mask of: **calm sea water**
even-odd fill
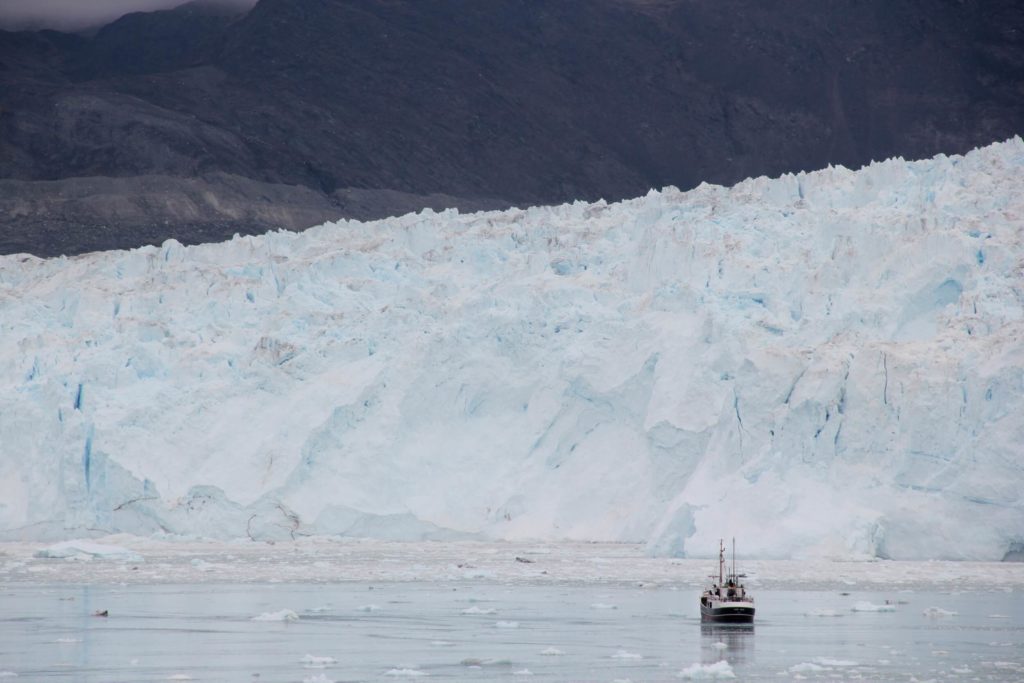
[[[10,584],[0,587],[0,674],[6,680],[99,683],[181,680],[255,682],[431,680],[662,681],[733,674],[737,680],[1024,681],[1024,594],[1017,592],[850,592],[758,591],[758,617],[753,629],[701,627],[696,590],[621,586],[517,586],[413,583],[409,584],[72,586]],[[257,621],[252,617],[292,609],[299,618],[293,621]],[[886,600],[896,603],[895,611],[852,611],[858,603],[884,604]],[[837,616],[808,616],[830,611]]]

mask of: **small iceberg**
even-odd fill
[[[142,556],[134,551],[120,546],[103,544],[83,539],[75,539],[57,543],[36,552],[33,557],[47,559],[79,559],[84,560],[99,559],[130,562],[140,562],[144,561]]]
[[[557,648],[553,647],[549,647],[538,653],[543,656],[564,656],[565,652]]]
[[[925,617],[932,618],[943,618],[957,616],[959,612],[946,610],[938,607],[928,607],[922,612]]]
[[[732,679],[736,677],[730,665],[727,661],[720,661],[713,664],[707,665],[696,663],[678,672],[677,677],[685,679],[696,680]]]
[[[632,653],[624,650],[619,650],[617,653],[611,656],[614,659],[641,659],[644,657],[641,655],[636,653]]]
[[[287,609],[283,609],[276,612],[268,612],[251,618],[252,621],[268,622],[288,622],[297,621],[299,618],[298,614],[291,610]]]
[[[497,610],[493,608],[482,608],[475,606],[473,606],[466,609],[462,610],[462,615],[492,615],[497,613]]]
[[[303,683],[335,683],[334,681],[323,674],[318,674],[303,678]]]
[[[859,601],[851,607],[851,611],[858,612],[895,612],[896,606],[890,603],[880,604],[875,604],[868,601]]]
[[[384,675],[395,677],[420,677],[429,676],[429,673],[417,669],[405,668],[396,668],[388,670]]]
[[[854,661],[837,659],[825,657],[818,657],[813,660],[816,664],[827,667],[851,667],[858,666],[858,663]]]

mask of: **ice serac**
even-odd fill
[[[1001,559],[1024,545],[1024,142],[1016,138],[965,155],[912,162],[896,158],[855,171],[839,168],[685,192],[669,188],[634,200],[464,215],[426,212],[370,223],[347,222],[187,248],[178,244],[49,260],[14,255],[0,260],[0,538],[58,539],[114,531],[270,539],[307,534],[343,534],[402,539],[482,537],[646,541],[655,553],[709,555],[722,535],[739,537],[742,551],[760,557],[803,556]]]

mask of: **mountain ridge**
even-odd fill
[[[492,208],[638,196],[655,187],[737,182],[743,178],[839,164],[856,167],[877,158],[955,153],[1024,132],[1024,11],[1013,2],[979,3],[871,2],[860,4],[799,2],[786,11],[750,0],[717,3],[602,0],[557,3],[519,2],[331,0],[303,3],[263,0],[247,13],[232,15],[192,6],[157,13],[129,15],[88,37],[47,32],[0,34],[0,244],[0,254],[17,249],[47,255],[153,243],[162,235],[191,243],[278,228],[301,229],[314,213],[319,221],[342,217],[377,218],[409,208],[391,203],[394,196],[419,197],[422,207]],[[165,201],[147,204],[134,198],[132,177],[154,186],[163,177],[187,179],[207,196],[205,226],[167,228],[193,199],[170,182]],[[72,212],[61,201],[26,203],[20,186],[6,181],[76,183],[75,178],[106,178],[106,189],[95,198],[84,196]],[[286,208],[273,220],[258,212],[239,217],[217,210],[220,196],[230,203],[240,181],[251,184],[240,196],[258,195],[267,182]],[[345,198],[354,192],[367,199],[355,207]],[[108,199],[131,207],[120,214]]]

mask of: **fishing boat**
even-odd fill
[[[713,584],[700,595],[701,622],[730,623],[753,623],[755,613],[754,600],[746,591],[745,586],[739,581],[746,575],[736,573],[735,556],[735,539],[733,539],[733,551],[731,572],[727,572],[724,551],[724,541],[720,540],[719,569],[717,576],[710,575]]]

